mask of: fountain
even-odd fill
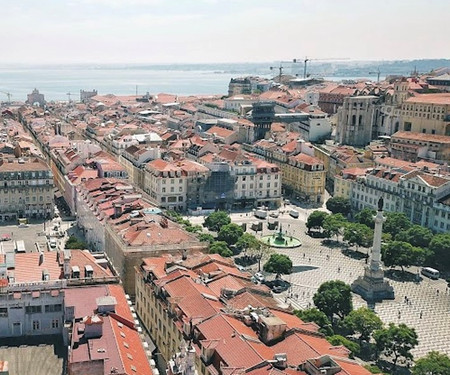
[[[280,248],[295,248],[301,246],[301,242],[298,238],[284,234],[283,233],[281,224],[279,225],[279,231],[275,234],[263,236],[260,241],[271,247]]]

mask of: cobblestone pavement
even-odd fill
[[[431,280],[425,277],[419,282],[412,281],[404,282],[393,279],[389,280],[395,291],[395,300],[385,301],[374,306],[374,310],[385,323],[402,323],[415,328],[419,338],[419,346],[412,351],[415,357],[422,357],[432,350],[436,350],[450,355],[450,297],[448,288],[444,280]],[[305,271],[295,272],[285,278],[292,283],[292,297],[286,299],[287,293],[276,296],[280,301],[289,303],[295,308],[302,309],[313,305],[312,298],[319,286],[324,282],[330,280],[341,280],[350,284],[359,276],[363,274],[365,259],[357,260],[343,254],[340,247],[331,248],[323,246],[320,239],[313,239],[305,234],[306,229],[303,223],[297,223],[293,232],[301,238],[303,244],[301,248],[294,249],[278,250],[279,252],[287,255],[292,259],[295,270],[310,269]],[[354,295],[354,307],[368,306],[366,302],[358,295]],[[413,275],[418,271],[413,268]],[[406,296],[410,302],[404,301]]]

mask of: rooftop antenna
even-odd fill
[[[135,95],[138,96],[138,85],[136,85],[135,90]]]
[[[71,97],[73,94],[69,92],[66,94],[68,97],[69,104],[72,102]]]

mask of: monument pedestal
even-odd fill
[[[373,270],[369,267],[365,268],[364,276],[359,277],[351,284],[352,291],[362,296],[363,299],[369,302],[374,302],[381,301],[387,299],[394,299],[394,292],[393,288],[388,281],[384,280],[384,271],[380,268],[377,270]]]

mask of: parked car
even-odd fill
[[[260,282],[264,282],[265,280],[265,276],[260,272],[256,272],[254,276],[257,281]]]
[[[290,216],[294,218],[298,218],[299,216],[299,212],[295,210],[291,210],[289,213]]]
[[[269,216],[273,218],[277,218],[279,217],[279,213],[278,211],[274,211],[270,213]]]

